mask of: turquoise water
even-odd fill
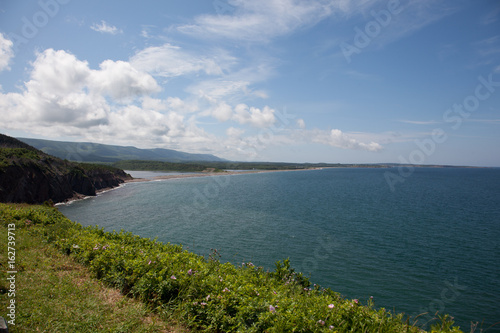
[[[222,253],[223,259],[238,264],[246,260],[272,270],[275,261],[289,258],[296,269],[308,274],[313,282],[337,291],[349,298],[367,299],[372,295],[377,306],[412,315],[437,311],[450,313],[465,331],[470,331],[470,321],[483,322],[483,330],[500,321],[500,180],[500,169],[435,169],[419,168],[391,191],[383,175],[389,169],[362,169],[332,169],[191,178],[129,184],[99,196],[58,207],[66,216],[85,225],[99,225],[108,230],[126,230],[145,237],[157,237],[161,241],[181,244],[195,253],[207,256],[214,247]],[[422,315],[418,323],[425,323],[431,315]],[[489,331],[500,331],[499,325]]]

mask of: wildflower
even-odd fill
[[[92,249],[95,250],[99,250],[99,246],[97,245]]]
[[[333,309],[335,307],[334,304],[330,304],[329,303],[328,308]]]
[[[193,302],[193,305],[196,305],[194,306],[198,305],[198,302]]]
[[[277,312],[276,311],[275,307],[271,305],[269,307],[269,311],[273,313]]]
[[[74,244],[71,246],[75,249],[81,248],[77,245],[75,244]]]
[[[201,306],[205,306],[208,304],[204,302],[201,302],[200,304]]]
[[[331,324],[329,327],[330,330],[333,330],[334,328],[333,324],[332,326]]]
[[[149,266],[151,263],[151,259],[148,263]]]
[[[229,292],[230,291],[227,287],[223,289],[223,292]]]
[[[192,269],[189,269],[187,273],[189,274],[187,275],[192,275],[193,273]]]
[[[209,294],[206,298],[207,302],[210,298],[210,295]]]
[[[321,320],[319,320],[318,323],[323,326],[325,325],[325,321]]]
[[[354,299],[354,301],[353,299],[354,303],[358,304],[359,303],[358,299]]]
[[[277,295],[277,292],[275,291],[272,292],[276,295]]]
[[[176,280],[176,278],[173,274],[170,278],[173,280]]]

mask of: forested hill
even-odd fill
[[[47,140],[24,138],[18,138],[23,142],[54,156],[72,161],[83,162],[88,162],[111,163],[123,160],[144,160],[168,162],[216,161],[225,161],[217,156],[209,154],[194,154],[168,149],[157,148],[151,149],[141,149],[130,146],[122,146],[101,144],[85,142],[68,142]]]
[[[0,202],[11,202],[42,203],[46,201],[61,202],[80,195],[90,196],[95,195],[98,190],[117,186],[131,177],[122,170],[114,167],[90,164],[70,162],[47,154],[33,147],[14,138],[0,134]]]

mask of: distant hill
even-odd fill
[[[25,138],[18,138],[19,140],[36,148],[48,154],[64,159],[81,162],[98,162],[111,163],[123,160],[143,160],[169,162],[190,162],[225,161],[225,160],[210,154],[192,154],[169,149],[156,148],[154,149],[141,149],[130,146],[125,146],[109,145],[85,142],[86,143],[57,141]]]
[[[46,201],[61,202],[75,197],[96,195],[96,191],[117,186],[127,180],[132,178],[127,174],[123,170],[109,166],[84,163],[78,163],[66,161],[48,154],[14,138],[0,134],[0,202],[42,203]]]

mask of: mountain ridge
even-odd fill
[[[44,152],[62,159],[66,159],[71,161],[84,162],[112,163],[124,160],[143,160],[169,162],[220,161],[226,161],[212,154],[194,154],[170,149],[158,148],[143,149],[132,146],[124,146],[103,144],[88,142],[79,142],[59,141],[28,138],[16,138],[19,140]]]

